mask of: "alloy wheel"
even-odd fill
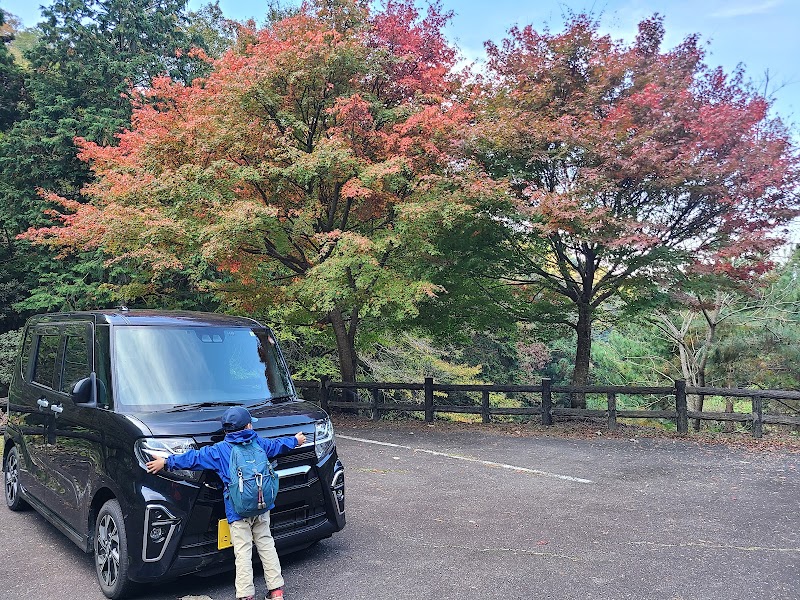
[[[18,473],[19,467],[17,454],[14,452],[10,452],[6,460],[5,479],[5,491],[7,504],[10,506],[14,505],[19,492],[19,486]]]
[[[103,583],[107,586],[112,587],[116,584],[117,579],[119,575],[120,563],[120,539],[118,526],[111,515],[105,514],[101,518],[97,531],[95,554],[98,574]]]

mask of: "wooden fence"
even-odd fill
[[[677,431],[682,434],[688,433],[690,419],[698,420],[750,423],[753,437],[762,437],[764,423],[800,427],[800,410],[785,403],[800,401],[800,392],[781,390],[758,390],[705,387],[687,387],[685,381],[678,380],[670,387],[602,386],[553,386],[549,379],[543,379],[540,385],[464,385],[438,384],[428,377],[423,383],[358,382],[354,383],[335,382],[328,379],[295,382],[296,388],[306,392],[304,396],[319,403],[325,411],[335,408],[371,411],[372,418],[377,421],[385,411],[422,412],[426,422],[432,422],[436,413],[456,413],[481,415],[483,423],[490,423],[493,415],[541,416],[542,425],[553,425],[554,417],[577,418],[591,417],[607,419],[608,427],[615,431],[619,418],[638,419],[666,419],[675,421]],[[688,409],[687,395],[750,399],[751,412],[700,412]],[[556,406],[553,400],[554,394],[571,395],[575,394],[602,395],[606,398],[606,409],[579,409]],[[619,395],[659,396],[670,408],[658,410],[634,410],[618,408],[617,401]],[[491,393],[522,394],[536,394],[539,402],[524,407],[506,407],[490,406]],[[469,393],[481,393],[479,402],[453,404],[441,401],[456,393],[463,398]],[[796,414],[765,413],[765,400],[773,400]],[[388,397],[399,391],[408,395],[411,401],[389,401]],[[365,401],[360,397],[359,390],[369,392],[369,400]],[[422,401],[414,400],[421,393]]]

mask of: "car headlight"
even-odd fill
[[[318,459],[321,459],[332,451],[335,443],[333,426],[329,418],[315,422],[315,436],[314,441],[316,454]]]
[[[134,451],[141,467],[146,469],[146,463],[157,457],[165,458],[171,455],[180,454],[192,449],[197,449],[197,445],[192,438],[141,438],[134,443]],[[202,471],[182,470],[170,470],[165,468],[159,474],[167,477],[195,482],[199,481],[202,475]]]

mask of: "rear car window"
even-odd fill
[[[56,362],[60,337],[57,335],[38,335],[37,353],[33,377],[33,381],[41,385],[48,387],[53,387],[54,376],[56,372]]]
[[[86,336],[82,333],[68,335],[66,339],[64,361],[60,387],[60,391],[67,393],[71,392],[75,384],[80,380],[88,377],[90,373],[89,360],[89,354]]]

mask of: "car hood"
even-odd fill
[[[176,411],[163,411],[144,413],[137,413],[130,416],[141,422],[153,436],[185,436],[205,438],[209,436],[224,438],[224,433],[221,426],[221,418],[228,406],[196,408]],[[327,417],[326,413],[315,405],[307,402],[287,402],[279,404],[249,408],[253,417],[258,418],[253,428],[263,436],[271,437],[287,429],[308,429],[301,426],[310,424]]]

